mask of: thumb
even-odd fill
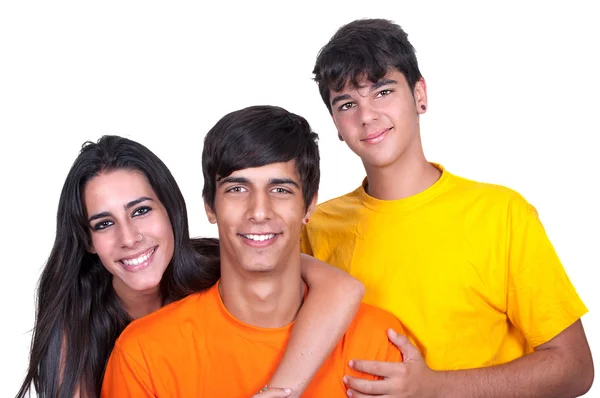
[[[390,341],[401,351],[403,358],[403,362],[411,360],[415,360],[422,359],[422,356],[420,352],[409,340],[405,335],[398,334],[392,329],[388,329],[387,333]]]

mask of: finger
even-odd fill
[[[394,398],[394,396],[390,395],[375,395],[365,394],[355,390],[351,389],[347,389],[346,394],[348,397],[355,398],[364,398],[375,397],[375,396],[379,398]]]
[[[292,391],[291,389],[287,388],[278,388],[270,387],[265,391],[261,391],[255,394],[252,398],[286,398],[290,396]]]
[[[391,389],[390,383],[387,379],[381,380],[368,380],[360,378],[349,376],[344,376],[343,381],[347,389],[351,389],[363,394],[372,395],[378,395],[389,394]]]
[[[403,366],[402,363],[396,362],[387,362],[367,360],[350,360],[349,363],[349,367],[355,370],[377,376],[384,377],[389,377],[393,375],[394,370],[396,366]]]
[[[389,339],[401,352],[403,357],[403,361],[406,361],[418,359],[422,359],[422,356],[420,352],[410,341],[405,335],[398,334],[392,329],[388,329],[387,333]]]

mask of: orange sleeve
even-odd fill
[[[354,341],[349,341],[348,348],[349,348],[348,359],[389,362],[402,362],[402,355],[400,351],[389,339],[387,335],[387,330],[392,329],[400,334],[404,334],[404,330],[395,316],[383,310],[362,304],[362,317],[359,322],[354,324],[354,330],[351,330],[352,335],[346,336]],[[381,378],[371,374],[365,373],[349,368],[344,368],[344,374],[368,380],[376,380]]]
[[[101,398],[124,397],[155,397],[147,366],[130,355],[118,343],[117,341],[108,362],[103,382],[101,394]]]

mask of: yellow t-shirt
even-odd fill
[[[549,240],[534,208],[519,194],[505,187],[471,181],[452,175],[436,164],[442,171],[442,177],[427,190],[405,199],[385,201],[368,196],[363,186],[348,194],[320,204],[302,233],[302,251],[347,271],[366,285],[365,302],[390,311],[400,320],[408,336],[421,351],[430,367],[439,370],[462,369],[505,363],[521,356],[554,337],[581,317],[587,310],[568,278]]]

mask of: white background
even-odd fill
[[[91,2],[75,1],[4,1],[0,6],[0,98],[1,248],[3,272],[1,295],[0,397],[14,397],[25,371],[34,313],[34,292],[38,276],[53,244],[57,203],[63,181],[82,143],[108,133],[126,136],[144,143],[166,162],[178,181],[188,204],[192,235],[216,235],[216,230],[206,222],[201,199],[202,176],[200,158],[204,133],[225,113],[253,104],[275,104],[305,116],[321,138],[322,168],[321,201],[354,189],[363,179],[362,164],[336,136],[336,131],[310,77],[316,54],[340,25],[360,17],[385,17],[403,25],[417,51],[421,70],[428,83],[429,111],[421,119],[426,157],[463,177],[506,185],[522,193],[536,207],[572,281],[591,312],[582,319],[594,354],[600,352],[597,282],[600,211],[596,171],[600,82],[598,54],[599,25],[592,1],[526,3],[393,1],[269,3],[249,2],[239,5],[223,1],[203,6],[198,2],[115,1]],[[600,396],[599,381],[587,396]]]

